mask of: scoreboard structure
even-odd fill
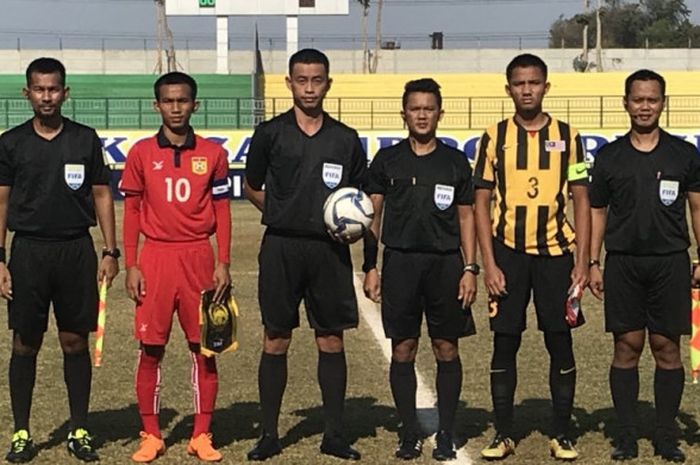
[[[286,16],[287,57],[298,50],[298,17],[306,15],[349,15],[349,0],[165,0],[166,15],[179,16],[216,16],[217,74],[229,74],[228,53],[228,17],[233,16],[248,16],[269,15]]]

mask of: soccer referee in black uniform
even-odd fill
[[[614,335],[614,355],[609,377],[611,392],[620,427],[619,437],[611,458],[618,460],[630,459],[638,456],[636,408],[639,390],[638,365],[648,331],[650,345],[656,364],[654,383],[656,415],[656,431],[653,441],[654,453],[669,461],[682,462],[686,459],[675,440],[675,422],[684,389],[684,371],[680,356],[680,336],[691,332],[689,238],[686,216],[686,199],[689,203],[695,239],[700,242],[700,155],[693,145],[671,135],[659,128],[659,119],[665,106],[665,82],[662,76],[650,70],[640,70],[630,75],[625,82],[624,106],[630,116],[631,129],[625,136],[603,147],[596,155],[591,184],[592,227],[590,288],[599,299],[605,290],[605,328]],[[599,263],[603,240],[606,248],[604,278]],[[696,270],[692,282],[700,283],[700,270]]]
[[[278,435],[278,419],[287,377],[287,353],[294,328],[299,326],[298,307],[303,298],[310,326],[314,329],[319,352],[318,381],[321,389],[326,426],[320,449],[322,453],[356,461],[361,456],[341,435],[347,375],[342,331],[358,326],[358,316],[349,247],[330,238],[323,222],[323,205],[329,194],[340,187],[360,185],[366,173],[367,159],[357,133],[323,111],[323,100],[331,85],[328,58],[316,49],[303,49],[290,57],[287,84],[292,93],[294,105],[291,110],[259,126],[253,136],[247,157],[245,195],[263,213],[262,222],[266,227],[259,256],[259,300],[264,328],[264,341],[258,376],[263,431],[259,442],[248,454],[248,460],[265,460],[281,451]]]
[[[88,348],[88,333],[97,329],[97,282],[104,277],[111,282],[118,272],[114,209],[109,183],[111,175],[95,130],[61,117],[61,106],[68,96],[63,65],[53,58],[38,58],[27,67],[24,93],[33,108],[34,118],[0,135],[0,292],[9,302],[9,327],[13,332],[13,345],[9,371],[9,383],[15,430],[7,460],[11,462],[26,462],[33,458],[35,451],[29,428],[30,409],[36,373],[36,361],[48,323],[49,305],[53,304],[60,344],[64,354],[64,375],[70,407],[70,431],[67,444],[69,453],[84,461],[93,461],[98,459],[86,426],[91,383],[91,363]],[[105,244],[99,268],[89,228],[96,225],[97,216]],[[5,266],[5,241],[7,228],[14,232],[9,266]]]
[[[381,224],[381,239],[385,246],[381,282],[376,267],[376,251],[368,257],[363,267],[366,273],[364,287],[367,296],[378,303],[381,299],[382,318],[386,336],[392,340],[392,357],[390,369],[390,385],[402,425],[401,439],[395,456],[402,459],[413,459],[421,455],[422,437],[416,419],[416,386],[415,361],[424,311],[437,365],[436,381],[439,418],[439,425],[433,457],[438,460],[450,460],[456,457],[452,433],[455,414],[461,391],[462,368],[458,350],[458,338],[476,333],[470,307],[476,296],[476,276],[480,269],[475,262],[476,248],[473,208],[473,187],[471,181],[471,168],[464,153],[446,145],[436,138],[438,123],[443,114],[440,87],[434,80],[427,78],[408,82],[405,86],[402,115],[409,132],[408,138],[377,153],[370,167],[370,181],[364,190],[371,195],[375,213],[371,229],[375,237],[379,237]]]
[[[588,179],[581,139],[575,129],[543,112],[542,104],[549,87],[546,64],[537,56],[524,54],[514,58],[506,68],[507,91],[515,106],[515,115],[488,129],[480,141],[474,175],[476,228],[484,266],[484,280],[490,296],[490,325],[494,335],[494,348],[491,366],[491,390],[496,420],[496,435],[490,446],[482,450],[482,457],[495,460],[504,458],[514,452],[513,430],[513,402],[517,381],[516,358],[526,324],[526,309],[533,295],[539,329],[543,331],[550,362],[549,382],[554,412],[554,436],[550,442],[550,452],[556,459],[573,460],[579,456],[568,433],[575,391],[576,371],[570,327],[565,318],[567,293],[577,287],[582,291],[588,283],[590,211],[587,187]],[[569,194],[573,198],[575,233],[567,218],[566,208]],[[495,199],[492,218],[492,194],[495,190]]]

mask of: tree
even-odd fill
[[[370,10],[371,0],[357,0],[361,5],[363,9],[362,20],[362,35],[363,57],[363,73],[376,73],[379,57],[379,51],[381,48],[381,17],[383,5],[383,0],[375,0],[374,2],[377,7],[377,13],[375,27],[375,47],[374,52],[370,52],[368,41],[368,18]]]
[[[362,36],[363,58],[363,73],[367,73],[369,64],[369,57],[368,34],[368,20],[370,5],[370,0],[356,0],[361,4],[363,9],[362,16]]]
[[[375,28],[375,49],[372,55],[372,59],[371,64],[369,68],[369,73],[376,73],[378,65],[379,55],[381,48],[381,39],[382,35],[381,30],[381,16],[383,4],[383,0],[376,0],[377,10],[377,14]]]
[[[165,13],[165,0],[155,0],[157,23],[157,58],[155,68],[156,74],[162,74],[164,70],[162,59],[163,49],[163,40],[167,41],[167,46],[164,51],[166,56],[166,66],[165,70],[169,72],[177,70],[177,62],[175,52],[173,36],[172,32],[167,23],[167,17]]]
[[[700,26],[690,23],[690,11],[683,0],[643,0],[636,2],[617,0],[606,0],[601,11],[603,17],[602,40],[604,48],[685,47],[694,44],[700,44]],[[550,27],[550,47],[560,47],[563,42],[566,47],[582,47],[581,32],[584,24],[589,23],[589,46],[593,46],[590,39],[595,36],[595,12],[577,14],[570,18],[559,17]]]

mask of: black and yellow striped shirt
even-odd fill
[[[495,208],[492,217],[493,236],[509,247],[528,254],[557,256],[573,251],[575,234],[566,217],[568,184],[588,184],[588,178],[581,138],[577,131],[565,123],[549,117],[549,123],[538,131],[528,131],[511,118],[500,122],[486,131],[479,144],[473,180],[476,188],[496,189]]]

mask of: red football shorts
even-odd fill
[[[135,337],[145,345],[166,345],[169,339],[174,314],[177,313],[178,320],[189,343],[200,343],[199,308],[201,290],[213,288],[214,256],[212,248],[208,240],[183,243],[171,243],[146,240],[139,257],[139,267],[145,281],[145,296],[141,296],[135,312]]]

